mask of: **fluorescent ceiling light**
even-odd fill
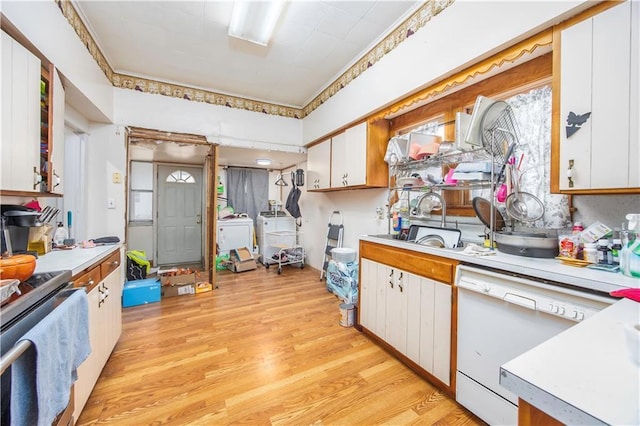
[[[256,159],[256,164],[264,166],[270,165],[273,162],[269,159]]]
[[[235,0],[233,10],[228,32],[229,36],[239,38],[263,46],[267,46],[278,21],[284,5],[284,0],[257,1]]]

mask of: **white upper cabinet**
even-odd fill
[[[331,151],[331,140],[328,139],[320,143],[309,148],[307,156],[307,178],[309,190],[328,189],[330,186],[330,173]]]
[[[640,4],[627,1],[561,31],[560,70],[560,94],[558,184],[560,191],[572,191],[589,190],[596,192],[640,187],[640,168],[637,163],[640,155],[638,148],[638,62],[639,58],[638,15]]]
[[[364,122],[356,126],[350,128],[332,139],[332,158],[331,181],[334,188],[340,187],[359,186],[366,184],[367,170],[367,123]]]
[[[335,135],[331,138],[309,148],[308,157],[309,190],[334,190],[381,187],[388,187],[388,168],[384,160],[384,156],[388,139],[388,122],[384,120],[379,120],[374,123],[363,122]],[[324,157],[328,152],[328,158]]]
[[[39,190],[40,170],[39,150],[40,128],[40,87],[41,65],[40,60],[3,31],[2,33],[1,93],[2,105],[1,159],[2,170],[0,174],[0,189],[14,191],[26,191],[33,192]]]

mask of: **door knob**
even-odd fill
[[[202,222],[201,218],[201,214],[197,214],[196,217],[197,218],[196,221],[197,224],[201,224]]]

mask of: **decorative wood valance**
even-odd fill
[[[404,109],[409,109],[419,103],[422,103],[428,100],[460,86],[467,84],[479,76],[488,74],[497,68],[501,68],[506,64],[512,64],[520,61],[525,62],[523,58],[527,55],[532,55],[536,50],[547,47],[550,52],[553,41],[553,34],[552,29],[548,29],[528,39],[514,45],[458,73],[412,95],[395,104],[390,107],[379,112],[369,119],[375,120],[395,114]]]

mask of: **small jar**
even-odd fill
[[[598,257],[597,244],[595,243],[586,243],[584,244],[583,253],[583,259],[588,262],[593,263],[598,263]]]

